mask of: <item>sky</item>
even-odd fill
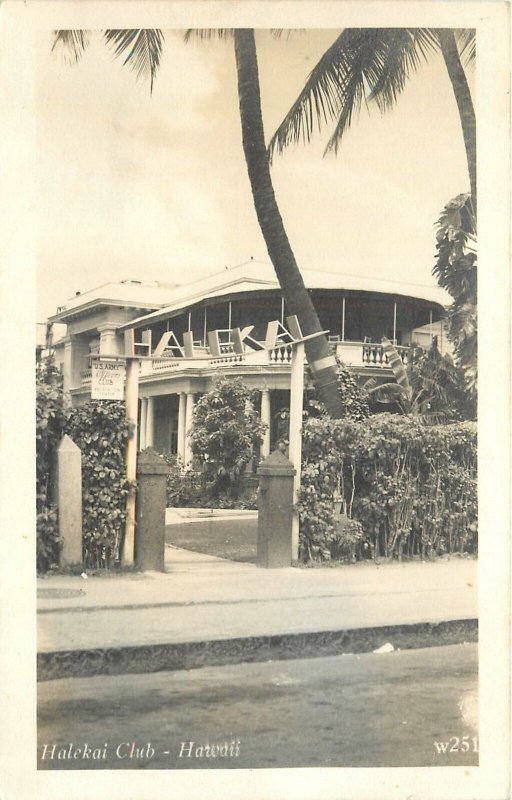
[[[257,222],[242,151],[233,43],[229,41],[183,42],[183,31],[166,31],[163,59],[153,88],[111,55],[98,34],[79,63],[70,66],[59,52],[53,52],[50,31],[38,36],[36,92],[38,232],[37,251],[37,322],[42,322],[77,291],[85,291],[106,282],[127,279],[183,283],[250,260],[269,260]],[[378,276],[431,285],[435,248],[435,222],[445,202],[469,187],[462,135],[454,98],[442,60],[435,57],[412,77],[393,110],[383,115],[375,108],[356,117],[337,155],[322,156],[331,123],[307,145],[293,146],[273,160],[272,175],[281,212],[299,267],[368,276]],[[267,141],[291,105],[316,61],[341,31],[308,29],[275,39],[265,30],[256,32],[264,123]]]

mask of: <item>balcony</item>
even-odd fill
[[[140,372],[141,378],[145,378],[176,374],[191,370],[198,371],[227,370],[236,372],[237,368],[263,367],[271,371],[287,371],[291,368],[292,347],[290,343],[279,344],[269,349],[254,350],[249,348],[243,353],[235,353],[232,342],[221,343],[220,355],[213,357],[207,347],[197,346],[193,358],[171,355],[165,358],[151,360],[147,359],[141,361]],[[369,342],[334,341],[329,342],[338,358],[348,365],[357,369],[388,369],[388,363],[381,344]],[[88,369],[81,373],[81,386],[88,389],[91,384],[91,370]],[[397,346],[397,349],[406,365],[408,356],[408,347]]]
[[[90,368],[81,372],[81,386],[90,388],[92,383],[92,371]]]

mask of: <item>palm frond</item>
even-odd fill
[[[214,39],[227,39],[232,37],[235,29],[225,29],[211,28],[209,29],[187,29],[184,36],[184,41],[187,42],[194,38],[200,41],[210,41]]]
[[[79,61],[88,45],[89,45],[91,32],[87,30],[56,30],[54,33],[54,39],[52,47],[52,52],[57,49],[61,51],[65,59],[71,63],[76,63]]]
[[[454,31],[461,58],[465,66],[470,66],[474,65],[476,58],[476,29],[458,29]]]
[[[335,118],[340,107],[339,90],[339,81],[345,41],[349,35],[349,31],[344,31],[327,50],[309,75],[305,85],[299,96],[276,131],[269,144],[269,151],[271,155],[276,151],[281,152],[288,145],[302,140],[305,142],[309,141],[315,126],[315,114],[318,128],[329,119]]]
[[[325,53],[310,74],[302,91],[269,143],[269,153],[280,152],[289,144],[309,141],[315,127],[319,129],[330,119],[337,120],[335,129],[326,150],[337,150],[343,135],[350,126],[354,114],[359,112],[362,104],[374,101],[382,113],[391,107],[404,87],[409,77],[438,45],[435,35],[428,29],[345,29]]]
[[[150,77],[150,89],[152,93],[154,80],[160,63],[164,38],[162,31],[157,29],[124,29],[122,30],[105,30],[104,35],[105,40],[113,49],[115,57],[125,56],[124,64],[129,64],[135,71],[138,77]]]
[[[375,76],[376,80],[372,87],[368,96],[369,101],[375,100],[382,113],[389,110],[395,103],[399,95],[403,90],[411,74],[418,69],[422,61],[426,61],[430,53],[439,46],[433,32],[428,29],[387,29],[385,37],[381,37],[382,57],[382,70]]]

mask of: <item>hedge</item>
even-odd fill
[[[70,411],[65,430],[82,451],[82,508],[83,530],[83,554],[85,566],[90,568],[111,567],[119,561],[121,544],[124,528],[126,500],[129,488],[125,475],[125,457],[128,428],[124,403],[119,401],[93,401]]]
[[[302,484],[298,506],[300,521],[300,558],[305,561],[330,559],[344,552],[358,558],[371,557],[399,558],[419,556],[429,558],[446,553],[477,553],[477,447],[476,424],[467,422],[425,427],[412,417],[380,413],[363,421],[311,419],[305,423],[303,434],[303,463]],[[333,501],[340,496],[345,515],[337,518]]]

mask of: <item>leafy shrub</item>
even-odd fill
[[[215,495],[215,487],[204,473],[189,469],[184,470],[178,457],[168,454],[163,456],[168,464],[167,483],[167,505],[171,507],[196,508],[257,509],[257,488],[252,486],[250,480],[245,474],[236,497],[225,494]]]
[[[167,454],[163,456],[168,466],[167,479],[167,505],[170,507],[201,507],[205,499],[205,486],[200,473],[189,469],[185,470],[178,456]]]
[[[351,518],[344,513],[334,518],[334,533],[330,541],[330,558],[334,560],[349,560],[354,563],[361,556],[361,546],[364,542],[364,535],[362,524],[357,520]]]
[[[327,560],[355,545],[354,554],[390,557],[416,556],[431,557],[447,552],[477,552],[476,426],[471,423],[426,427],[413,418],[380,413],[360,423],[348,420],[312,419],[305,424],[303,436],[303,478],[298,506],[300,518],[300,557],[304,560]],[[362,526],[360,532],[338,529],[333,500],[340,495],[349,519],[358,520]]]
[[[59,560],[59,555],[62,545],[58,528],[58,514],[57,507],[52,504],[37,512],[36,519],[36,567],[38,572],[45,572],[58,566]]]
[[[125,476],[125,454],[128,429],[124,403],[117,401],[93,401],[70,411],[66,431],[81,450],[82,456],[83,551],[85,565],[91,568],[110,567],[119,560],[125,517],[125,509],[129,486]]]
[[[242,490],[246,468],[256,456],[265,427],[261,422],[253,404],[255,400],[255,393],[243,384],[241,378],[229,379],[221,376],[216,382],[211,390],[200,398],[194,407],[194,424],[190,435],[192,451],[201,468],[210,499],[225,496],[229,498],[238,498]]]

